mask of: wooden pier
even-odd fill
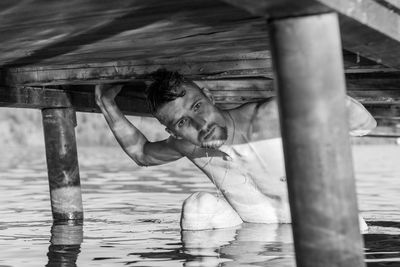
[[[295,243],[297,266],[353,266],[363,266],[362,240],[358,230],[357,207],[354,179],[344,104],[345,93],[356,98],[372,113],[379,123],[398,124],[400,117],[400,2],[396,0],[229,0],[108,1],[77,0],[63,1],[20,1],[3,0],[0,5],[0,107],[42,109],[52,209],[54,221],[83,220],[83,213],[75,136],[75,112],[100,112],[94,101],[94,88],[95,84],[125,83],[123,91],[116,99],[123,112],[129,115],[150,116],[144,94],[149,73],[161,67],[178,71],[212,92],[217,104],[222,108],[232,108],[247,102],[260,100],[278,94]],[[312,132],[324,133],[316,139]]]

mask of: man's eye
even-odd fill
[[[178,127],[181,127],[185,125],[186,121],[186,119],[181,119],[177,124]]]
[[[201,102],[197,102],[199,103],[196,103],[194,107],[194,111],[196,111],[200,108],[201,104]]]

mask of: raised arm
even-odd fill
[[[121,147],[139,166],[143,166],[158,165],[170,162],[178,159],[183,156],[174,148],[173,143],[169,139],[157,142],[149,142],[147,138],[126,118],[115,103],[115,97],[120,92],[122,85],[107,86],[101,85],[96,85],[95,92],[96,102],[103,114],[110,128]]]

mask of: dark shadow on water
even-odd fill
[[[367,267],[396,266],[400,266],[400,235],[388,234],[363,234],[364,239],[365,249],[365,255],[367,262]],[[373,221],[368,223],[369,226],[380,227],[400,228],[400,222],[386,221]]]
[[[55,222],[51,229],[51,237],[49,249],[47,256],[48,256],[48,263],[45,267],[77,267],[76,263],[78,256],[80,252],[81,244],[83,240],[83,225],[82,221],[69,221],[67,222]]]
[[[364,239],[366,251],[366,259],[374,262],[367,262],[367,267],[384,266],[400,266],[400,235],[380,234],[364,234]]]

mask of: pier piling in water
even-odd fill
[[[42,115],[45,141],[46,153],[52,212],[54,220],[83,220],[83,212],[77,151],[76,140],[75,136],[76,116],[74,109],[70,108],[49,108],[42,110]]]
[[[364,266],[363,257],[363,244],[358,223],[358,212],[345,104],[345,82],[342,59],[339,27],[336,13],[273,20],[269,23],[275,72],[277,80],[282,133],[295,245],[297,266],[328,267],[350,266],[357,267]]]
[[[77,266],[76,262],[78,258],[83,240],[83,226],[82,221],[74,220],[67,221],[62,221],[54,222],[51,229],[51,236],[49,250],[47,254],[48,258],[48,263],[45,267],[75,267]]]

